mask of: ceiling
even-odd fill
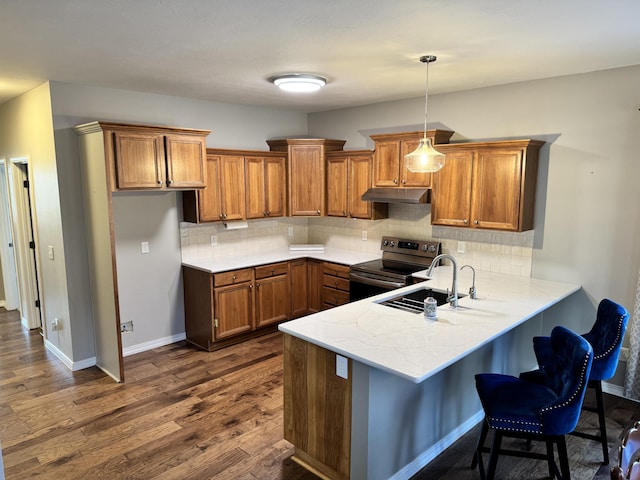
[[[0,5],[0,104],[48,80],[148,92],[240,104],[264,106],[308,112],[321,111],[425,95],[425,65],[419,62],[420,55],[435,54],[439,59],[429,67],[429,94],[435,94],[640,64],[640,2],[636,0],[534,0],[111,0],[1,0]],[[272,75],[289,72],[326,75],[328,83],[321,91],[309,94],[284,93],[266,80]]]

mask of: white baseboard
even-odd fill
[[[96,365],[96,358],[92,357],[75,362],[70,359],[59,349],[52,343],[48,340],[45,339],[45,348],[55,355],[58,359],[64,363],[71,371],[75,371],[91,367]]]
[[[389,478],[395,480],[404,480],[412,477],[445,450],[467,433],[481,421],[484,419],[484,411],[481,409],[466,421],[427,450],[423,452],[411,462]]]
[[[182,333],[149,341],[123,348],[123,355],[124,357],[139,353],[181,341],[186,339],[186,333]]]
[[[624,387],[619,385],[611,384],[606,382],[602,382],[602,388],[603,392],[611,394],[616,396],[623,397],[624,397]]]

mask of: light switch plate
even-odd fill
[[[347,358],[340,355],[336,355],[336,375],[342,378],[347,379],[348,379],[348,360]]]
[[[146,254],[149,253],[149,242],[148,242],[144,241],[146,242],[141,242],[141,252],[142,254]]]

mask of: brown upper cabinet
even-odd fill
[[[282,155],[270,156],[266,153],[259,156],[245,156],[245,181],[246,219],[273,217],[281,217],[286,215],[286,157]]]
[[[244,194],[245,176],[245,165],[244,156],[236,154],[231,151],[223,151],[208,148],[206,158],[206,183],[207,187],[203,190],[187,192],[183,192],[183,215],[184,221],[197,223],[204,222],[241,220],[245,218],[245,198]]]
[[[166,190],[197,189],[205,187],[204,165],[206,152],[206,137],[211,131],[201,130],[101,122],[95,122],[104,131],[105,153],[107,163],[110,191],[133,190]]]
[[[533,229],[535,192],[539,149],[545,142],[527,139],[517,140],[440,145],[437,149],[446,155],[445,165],[443,169],[433,175],[432,224],[519,232]]]
[[[388,214],[388,204],[373,203],[361,200],[362,195],[372,186],[372,173],[373,153],[368,150],[359,150],[357,151],[334,151],[326,154],[327,162],[326,172],[327,186],[327,216],[333,216],[366,219],[375,219],[386,218]]]
[[[267,143],[272,151],[287,152],[287,176],[289,216],[325,216],[325,154],[330,151],[341,150],[346,142],[342,140],[320,139],[283,139],[281,140],[268,140]]]
[[[410,153],[417,148],[419,142],[424,136],[424,131],[398,133],[370,135],[370,137],[375,143],[375,151],[373,161],[373,186],[378,187],[431,187],[431,173],[410,172],[406,167],[404,158],[406,154]],[[427,137],[431,139],[433,144],[447,143],[454,132],[445,130],[427,130]]]

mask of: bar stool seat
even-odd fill
[[[590,331],[582,336],[592,345],[594,357],[587,387],[595,389],[596,406],[582,404],[584,410],[598,413],[599,427],[599,434],[593,434],[574,430],[571,435],[598,441],[601,443],[603,455],[603,464],[609,465],[609,458],[602,387],[602,381],[611,379],[614,375],[616,370],[624,336],[629,318],[629,314],[624,307],[608,299],[603,299],[598,306],[596,320]],[[534,337],[534,349],[539,365],[544,361],[545,353],[549,348],[549,337]],[[522,373],[520,377],[535,380],[535,371]]]
[[[570,479],[565,436],[575,428],[579,417],[593,358],[593,348],[583,337],[562,326],[557,326],[552,330],[544,364],[535,374],[537,378],[533,381],[512,376],[492,373],[476,374],[476,387],[485,415],[472,466],[478,465],[481,479],[494,479],[499,454],[547,460],[550,478]],[[546,444],[546,455],[525,450],[512,450],[501,448],[503,437],[510,437],[541,441]],[[483,447],[489,430],[495,432],[491,448]],[[490,450],[490,457],[486,475],[481,454]],[[556,465],[554,457],[554,446],[557,446],[560,468]]]

